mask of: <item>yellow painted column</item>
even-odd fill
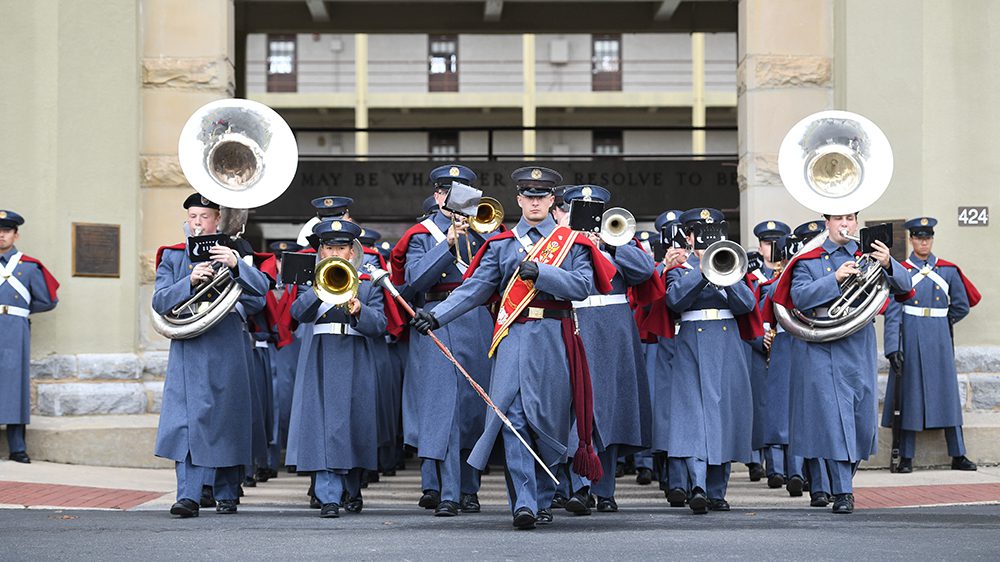
[[[705,38],[703,33],[697,32],[691,34],[692,68],[692,127],[704,127],[706,123],[705,84]],[[706,132],[702,130],[694,130],[692,134],[692,154],[699,155],[706,153]]]
[[[368,112],[368,34],[355,34],[355,127],[367,129],[369,125]],[[369,133],[365,131],[356,131],[355,136],[355,154],[360,155],[368,154]]]
[[[536,126],[536,83],[535,60],[535,34],[524,34],[522,38],[523,66],[523,82],[522,125],[526,128],[522,134],[522,152],[526,155],[526,159],[533,159],[536,152],[536,130],[527,128]]]

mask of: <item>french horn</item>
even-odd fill
[[[887,136],[872,122],[861,115],[844,111],[824,111],[805,117],[789,130],[780,147],[778,158],[779,173],[786,190],[800,204],[820,214],[843,215],[859,212],[877,201],[888,187],[893,172],[893,155]],[[812,342],[827,342],[843,338],[855,333],[871,322],[883,305],[890,292],[879,263],[868,256],[858,258],[859,274],[846,279],[840,284],[841,296],[833,303],[827,319],[810,318],[800,311],[774,303],[775,316],[784,329],[795,337]],[[828,232],[823,232],[808,242],[796,255],[802,255],[822,245],[828,238]]]
[[[297,169],[298,153],[295,137],[288,125],[274,110],[257,102],[240,99],[224,99],[208,103],[194,112],[185,123],[178,140],[178,158],[186,179],[202,197],[220,205],[220,232],[235,240],[243,234],[249,209],[262,206],[276,199],[287,189]],[[153,329],[169,339],[190,339],[205,333],[225,317],[237,304],[243,290],[233,280],[228,268],[220,268],[211,280],[197,288],[193,296],[164,315],[152,313]],[[211,291],[218,291],[218,297],[211,301],[200,300]]]

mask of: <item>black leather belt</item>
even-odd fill
[[[571,308],[559,309],[553,309],[534,307],[527,307],[518,317],[518,321],[536,320],[546,318],[564,319],[572,317],[573,310]]]

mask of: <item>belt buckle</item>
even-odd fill
[[[528,307],[528,319],[544,319],[544,309],[537,307]]]
[[[925,317],[930,317],[931,315],[931,308],[924,308],[923,310],[923,314],[921,314]]]
[[[706,309],[704,312],[704,320],[719,320],[719,309]]]
[[[8,313],[8,309],[9,309],[8,305],[0,305],[0,315],[7,315]]]

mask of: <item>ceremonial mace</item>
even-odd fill
[[[452,362],[478,394],[516,437],[557,486],[559,481],[503,413],[495,404],[488,395],[457,360],[452,353],[436,336],[433,331],[428,330],[427,334],[447,358]],[[415,316],[415,312],[389,280],[389,273],[371,264],[366,264],[364,267],[371,277],[374,284],[381,287],[389,292],[397,303],[411,316]]]

